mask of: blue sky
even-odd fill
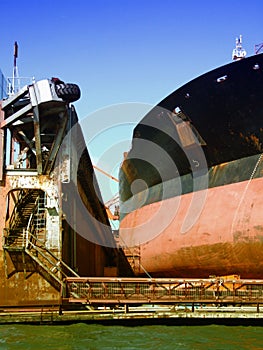
[[[75,82],[81,87],[82,98],[74,104],[81,120],[97,110],[115,104],[131,102],[144,103],[154,105],[182,84],[220,65],[230,62],[236,36],[243,35],[243,45],[249,55],[254,54],[254,45],[263,42],[263,28],[262,24],[263,4],[262,0],[247,1],[241,0],[202,1],[188,0],[79,0],[71,1],[53,0],[39,1],[35,0],[15,1],[1,0],[0,70],[7,76],[12,75],[13,45],[16,40],[19,46],[18,68],[20,76],[34,76],[37,80],[57,76],[68,82]],[[99,158],[103,148],[103,137],[91,148],[95,160]],[[114,134],[130,135],[125,128]],[[112,171],[116,164],[105,170]]]

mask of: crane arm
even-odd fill
[[[95,165],[93,165],[93,168],[99,171],[105,175],[109,177],[113,180],[117,182],[119,182],[119,180],[113,176],[109,174]]]

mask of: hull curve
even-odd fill
[[[182,233],[181,228],[192,199],[192,193],[182,196],[179,209],[165,229],[147,242],[140,244],[140,262],[141,268],[137,270],[137,274],[145,274],[144,268],[151,276],[178,277],[206,277],[213,275],[239,274],[244,278],[262,277],[263,265],[263,230],[262,215],[259,209],[263,207],[263,197],[259,194],[263,185],[263,178],[259,178],[225,186],[209,189],[206,197],[206,201],[202,211],[196,222],[188,232]],[[138,209],[126,216],[122,223],[122,228],[134,226],[134,230],[152,215],[158,215],[158,209],[163,203],[159,202]],[[123,242],[132,244],[133,235],[130,229],[128,237],[123,237]],[[172,199],[165,200],[170,202]]]
[[[150,111],[135,128],[131,148],[120,169],[120,191],[121,205],[120,238],[137,275],[148,274],[155,277],[206,277],[213,275],[239,274],[244,278],[263,278],[263,199],[262,195],[263,177],[263,55],[261,54],[218,68],[195,79],[171,94]]]

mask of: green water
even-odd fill
[[[178,349],[182,350],[189,349],[201,349],[212,350],[220,349],[224,350],[235,349],[247,349],[252,350],[259,349],[263,349],[263,328],[252,326],[223,326],[219,325],[197,326],[166,326],[162,325],[154,326],[138,326],[134,327],[116,326],[105,326],[93,324],[79,324],[54,326],[40,325],[0,325],[0,349],[31,350],[29,349],[44,350],[99,349],[103,350],[124,349],[130,350],[137,349],[159,349],[163,350],[168,349]]]

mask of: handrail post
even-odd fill
[[[24,249],[25,245],[25,230],[23,227],[22,240],[22,246]]]
[[[8,228],[4,228],[3,230],[2,245],[3,247],[7,245],[7,241],[9,241],[7,239],[8,235],[7,230],[8,232]]]
[[[29,244],[29,239],[28,234],[29,236],[29,231],[27,228],[25,234],[26,232],[26,243],[25,247],[28,248]]]

